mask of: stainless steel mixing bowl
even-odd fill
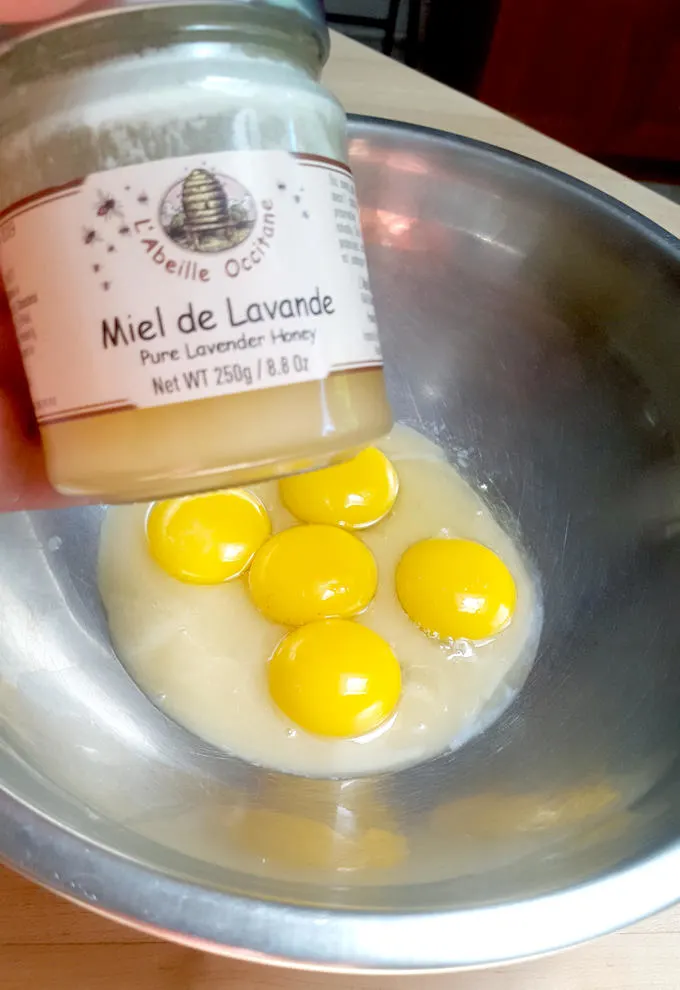
[[[493,964],[560,948],[625,924],[680,897],[679,796],[680,578],[680,474],[673,468],[680,417],[680,244],[650,223],[580,183],[496,149],[441,134],[370,120],[355,120],[352,147],[396,415],[444,445],[451,458],[517,531],[543,583],[545,618],[538,659],[520,696],[494,726],[459,750],[412,769],[354,782],[309,780],[267,772],[212,749],[166,718],[131,681],[112,651],[94,577],[101,509],[5,516],[0,522],[0,852],[13,867],[81,903],[222,952],[310,965],[397,970]],[[403,865],[333,870],[313,842],[373,828],[400,832],[408,842],[409,856]],[[245,809],[262,811],[257,829],[233,830]],[[294,813],[300,842],[284,834]]]

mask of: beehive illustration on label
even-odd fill
[[[167,192],[160,205],[160,221],[167,235],[181,247],[197,253],[216,253],[228,250],[240,244],[248,238],[255,224],[256,214],[255,204],[252,196],[237,180],[211,171],[205,168],[194,168],[186,177],[173,185]]]

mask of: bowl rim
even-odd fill
[[[378,912],[321,908],[278,903],[212,889],[161,872],[82,837],[0,788],[0,861],[29,878],[76,903],[128,925],[183,944],[240,959],[304,969],[376,973],[426,972],[481,968],[547,955],[626,926],[680,901],[680,841],[573,887],[509,904],[487,904],[467,909]],[[407,132],[537,173],[605,208],[656,241],[659,248],[680,264],[680,240],[650,219],[598,189],[557,169],[488,143],[423,126],[351,114],[350,123],[382,132]]]
[[[605,206],[612,212],[638,228],[645,236],[653,238],[662,249],[668,250],[674,260],[680,261],[680,238],[644,214],[608,193],[589,183],[555,167],[498,145],[451,131],[447,131],[423,125],[376,116],[347,113],[351,139],[353,125],[367,125],[386,132],[393,130],[419,135],[442,143],[502,160],[526,172],[531,172],[542,177],[547,176],[553,184],[576,193],[600,207]],[[613,169],[607,169],[615,175],[622,175]],[[631,178],[632,185],[641,185]],[[664,198],[661,194],[655,193],[660,199]]]

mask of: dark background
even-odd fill
[[[327,0],[326,8],[334,24],[358,39],[384,50],[437,79],[467,93],[561,141],[639,179],[680,183],[680,0],[392,0]]]

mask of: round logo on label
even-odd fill
[[[234,178],[203,168],[194,168],[188,175],[171,186],[161,201],[159,211],[160,222],[167,236],[181,248],[201,254],[214,254],[227,251],[243,243],[253,231],[256,221],[257,213],[254,199],[245,187]]]

